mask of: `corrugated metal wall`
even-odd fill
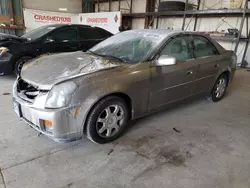
[[[9,0],[1,0],[0,5],[0,15],[9,15],[10,14],[9,9]]]
[[[8,15],[9,17],[10,13],[9,4],[9,0],[0,0],[0,15]],[[13,12],[14,16],[21,16],[21,0],[13,0]],[[17,29],[16,31],[13,29],[1,29],[0,27],[0,32],[7,33],[7,34],[20,35],[22,34],[22,31],[20,30],[18,31]],[[1,19],[0,22],[1,24]]]

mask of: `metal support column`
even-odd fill
[[[14,25],[14,18],[13,9],[13,5],[12,0],[9,0],[9,4],[10,18],[10,25]]]
[[[198,17],[199,16],[195,15],[195,20],[194,27],[193,31],[196,31],[198,19]],[[200,8],[200,4],[201,0],[198,0],[197,3],[197,10],[201,9]]]
[[[98,0],[98,4],[97,7],[98,5],[97,12],[100,12],[100,5],[99,0]]]
[[[247,38],[248,40],[246,42],[244,51],[242,59],[241,66],[245,67],[244,66],[243,63],[245,59],[247,52],[250,40],[250,34],[248,20],[249,22],[248,16],[247,14],[246,19],[246,30]],[[248,9],[248,4],[247,2],[246,9]]]
[[[111,0],[109,0],[109,13],[111,10]]]
[[[160,16],[156,15],[156,29],[158,29],[159,25],[159,17]],[[159,7],[161,0],[159,0],[158,7],[157,8],[157,12],[159,12]]]
[[[132,0],[130,0],[130,13],[132,13]]]
[[[188,8],[188,0],[186,0],[185,9],[184,13],[182,26],[182,30],[184,30],[185,26],[186,16],[186,12]]]
[[[155,8],[156,0],[146,0],[146,8],[145,12],[155,12]],[[154,20],[154,16],[150,15],[147,15],[145,19],[145,21],[144,28],[148,28],[148,27],[153,25]]]
[[[241,67],[245,67],[245,65],[243,65],[243,62],[245,59],[248,48],[250,40],[250,32],[249,30],[248,36],[248,40],[246,42],[243,56],[242,58]]]
[[[246,11],[248,6],[248,0],[245,0],[245,6],[244,4],[243,14],[239,30],[239,34],[238,34],[236,42],[235,48],[234,52],[235,51],[236,54],[238,49],[240,39],[242,32],[243,27],[246,15]]]

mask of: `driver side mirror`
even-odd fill
[[[48,37],[45,39],[45,43],[51,43],[55,41],[52,37]]]
[[[165,55],[160,56],[155,62],[155,65],[158,66],[164,66],[175,65],[176,63],[176,58],[171,56]]]

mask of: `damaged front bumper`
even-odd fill
[[[17,91],[16,82],[13,87],[13,103],[14,109],[17,115],[29,125],[41,133],[58,142],[68,142],[77,140],[81,138],[83,131],[82,126],[82,122],[81,118],[78,118],[77,113],[80,108],[77,106],[69,107],[58,109],[47,109],[43,107],[45,103],[48,93],[44,92],[40,94],[32,101],[24,97]]]

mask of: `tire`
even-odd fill
[[[95,143],[102,144],[110,142],[116,140],[122,134],[127,123],[129,118],[129,113],[128,108],[124,100],[116,96],[110,96],[103,99],[94,106],[92,110],[91,110],[86,122],[86,127],[85,131],[88,138],[89,139]],[[117,114],[116,112],[112,110],[117,110]],[[109,116],[108,113],[110,114]]]
[[[211,93],[210,98],[213,102],[217,102],[221,100],[224,96],[225,95],[228,84],[228,79],[226,75],[224,74],[222,74],[217,80],[214,85]],[[220,86],[222,87],[218,88],[220,84]]]
[[[28,61],[32,59],[32,57],[28,56],[24,56],[20,58],[16,61],[16,62],[14,71],[16,75],[19,75],[21,71],[23,65]]]

